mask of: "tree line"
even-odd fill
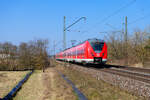
[[[34,69],[41,69],[45,68],[49,66],[49,60],[47,51],[48,41],[49,40],[44,40],[41,39],[37,40],[33,40],[26,43],[27,42],[21,42],[19,46],[15,45],[10,42],[0,43],[0,70],[17,70]]]
[[[115,32],[111,32],[111,34],[107,35],[106,40],[107,40],[108,48],[108,58],[112,61],[118,60],[122,60],[123,61],[123,65],[128,65],[132,64],[141,63],[143,67],[144,66],[146,62],[150,62],[150,27],[146,28],[143,31],[139,29],[135,29],[133,32],[133,34],[129,34],[127,39],[127,43],[125,40],[125,34],[122,32],[118,32],[118,33],[114,31]]]

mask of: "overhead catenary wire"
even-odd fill
[[[143,16],[133,21],[128,23],[128,25],[130,25],[142,20],[148,18],[150,15],[150,14]]]
[[[119,13],[126,8],[127,8],[135,3],[137,0],[133,0],[123,6],[112,13],[106,17],[104,18],[100,21],[94,25],[90,26],[95,28],[87,28],[92,30],[95,29],[96,26],[98,26],[98,24],[102,24],[109,19],[115,15]]]
[[[128,3],[114,12],[103,19],[99,22],[101,24],[113,16],[117,14],[123,10],[124,9],[130,6],[136,2],[136,0],[132,0],[132,1]]]

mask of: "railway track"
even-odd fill
[[[101,67],[103,68],[101,68],[98,66],[97,66],[93,68],[93,65],[90,67],[95,70],[98,70],[103,71],[109,73],[118,75],[130,78],[140,81],[145,82],[150,84],[150,69],[139,68],[131,67],[122,66],[110,65],[105,65]]]
[[[108,68],[106,67],[110,68],[114,68],[126,70],[133,71],[140,72],[143,73],[141,72],[146,73],[150,73],[150,69],[141,68],[131,67],[124,66],[110,65],[105,65],[104,67]]]
[[[146,84],[150,84],[150,69],[139,68],[131,67],[122,66],[108,65],[99,66],[95,65],[89,65],[88,68],[91,69],[98,71],[102,71],[108,73],[121,76],[129,78],[143,82],[148,83]],[[86,67],[88,66],[83,66]]]
[[[139,68],[131,67],[122,66],[112,65],[105,65],[101,66],[99,65],[95,65],[91,64],[93,65],[87,65],[89,66],[78,64],[79,66],[88,68],[89,70],[92,69],[98,72],[98,71],[102,71],[103,72],[112,74],[121,76],[129,78],[143,82],[148,83],[146,84],[150,84],[150,69]],[[72,64],[75,65],[77,64]]]
[[[133,71],[128,70],[124,69],[126,70],[122,69],[118,69],[114,68],[106,69],[107,68],[99,70],[102,71],[113,74],[119,75],[125,77],[126,77],[137,80],[143,82],[150,84],[150,74],[141,72],[138,72],[134,70],[135,71],[131,70]]]

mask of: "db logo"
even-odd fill
[[[97,54],[97,56],[100,56],[100,54]]]

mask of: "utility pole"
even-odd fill
[[[124,41],[124,31],[125,33],[124,28],[124,24],[125,24],[123,20],[122,26],[121,39],[121,52],[123,55],[124,57],[124,43],[123,45]]]
[[[127,52],[128,48],[127,49],[128,45],[127,46],[128,42],[127,44],[128,38],[127,40],[128,36],[127,23],[127,15],[125,18],[125,50],[126,60],[125,64],[126,63],[127,66],[128,64],[128,50]]]
[[[65,23],[66,17],[64,15],[64,21],[63,34],[63,49],[66,49],[66,28]]]
[[[66,47],[66,30],[68,29],[77,23],[81,20],[83,19],[86,20],[86,17],[82,17],[77,20],[73,23],[67,27],[66,28],[65,22],[66,24],[66,17],[64,15],[64,22],[63,35],[63,43],[64,41],[63,45],[64,43],[63,48],[65,51]]]
[[[53,44],[54,52],[54,57],[55,55],[55,47],[56,49],[55,39]]]
[[[125,41],[127,44],[127,35],[128,37],[127,32],[127,15],[125,18]]]

